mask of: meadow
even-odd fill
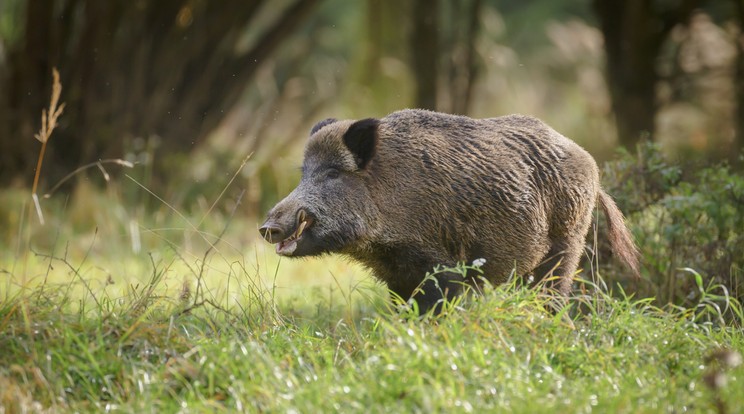
[[[620,267],[598,272],[594,266],[579,275],[575,292],[562,312],[551,312],[551,297],[541,290],[522,287],[518,280],[448,304],[444,315],[417,318],[415,308],[390,306],[386,291],[361,268],[338,257],[281,261],[269,246],[257,240],[257,220],[237,214],[241,194],[233,194],[186,213],[164,202],[152,212],[126,206],[120,185],[103,192],[81,185],[69,196],[44,201],[45,225],[38,224],[25,191],[3,192],[5,206],[23,206],[9,213],[0,265],[4,280],[0,286],[0,412],[431,412],[698,412],[735,413],[744,408],[743,323],[742,305],[724,288],[692,269],[680,270],[698,293],[688,305],[662,305],[653,299],[625,294],[619,286],[604,279],[628,279]]]
[[[77,412],[491,413],[744,413],[744,160],[742,15],[733,2],[651,2],[640,9],[635,2],[487,1],[435,2],[347,1],[104,2],[0,0],[0,122],[0,413]],[[602,218],[592,227],[573,293],[561,308],[543,287],[527,288],[518,277],[447,304],[442,314],[419,316],[414,304],[391,304],[387,290],[358,265],[336,256],[299,260],[280,259],[257,235],[263,213],[297,183],[303,143],[312,124],[326,117],[363,119],[406,107],[421,107],[485,118],[512,113],[534,114],[586,148],[599,161],[603,188],[617,201],[641,250],[641,277],[636,279],[610,255]],[[637,28],[618,37],[612,30],[626,26]],[[477,265],[462,262],[455,272]]]

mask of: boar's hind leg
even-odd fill
[[[549,286],[563,295],[567,295],[571,292],[574,273],[576,272],[583,250],[584,244],[583,234],[582,237],[575,237],[572,239],[563,240],[555,242],[541,264],[536,267],[533,273],[535,277],[535,282],[548,278],[557,278],[550,281]]]
[[[556,228],[551,229],[550,239],[552,244],[542,263],[535,268],[534,273],[536,281],[549,277],[556,277],[548,285],[564,296],[570,295],[572,289],[573,279],[579,264],[585,245],[585,238],[592,221],[593,208],[579,207],[589,205],[583,204],[568,212],[562,220],[555,220],[559,223]],[[577,218],[573,221],[566,218]]]

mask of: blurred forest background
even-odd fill
[[[227,180],[251,154],[234,187],[246,190],[240,209],[247,217],[258,217],[298,182],[302,147],[311,126],[320,119],[378,117],[409,106],[480,117],[520,113],[535,115],[588,149],[598,160],[617,160],[605,173],[605,184],[632,220],[647,266],[645,278],[653,282],[650,293],[672,302],[686,299],[689,292],[674,275],[678,266],[695,266],[740,293],[744,221],[744,181],[735,169],[744,145],[744,0],[460,0],[221,0],[0,0],[0,185],[7,189],[28,188],[34,176],[40,144],[33,138],[52,89],[52,68],[60,70],[64,111],[46,150],[40,195],[79,166],[117,157],[137,164],[126,173],[185,213],[218,198]],[[135,185],[121,189],[123,202],[144,210],[161,206]],[[97,169],[89,169],[67,183],[98,187],[109,186]],[[17,235],[19,215],[5,203],[3,243]],[[121,178],[120,167],[106,166],[108,173]]]

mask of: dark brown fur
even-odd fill
[[[637,252],[621,214],[610,197],[600,189],[597,164],[585,150],[535,118],[517,115],[480,120],[420,110],[403,110],[378,120],[346,121],[325,120],[319,123],[307,144],[301,184],[271,211],[260,231],[268,241],[281,242],[277,250],[292,246],[289,256],[306,256],[338,251],[361,262],[401,298],[415,297],[422,312],[436,305],[445,291],[449,298],[460,293],[463,283],[478,283],[450,273],[439,273],[436,281],[422,282],[426,273],[438,265],[450,266],[484,257],[483,274],[492,283],[504,282],[515,268],[518,274],[533,274],[539,279],[550,273],[559,276],[558,291],[568,294],[582,253],[595,206],[599,203],[608,218],[610,242],[616,253],[637,273]],[[293,246],[289,235],[295,232],[307,213],[307,228]]]

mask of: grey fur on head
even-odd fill
[[[328,118],[321,121],[320,121],[313,126],[310,133],[311,137],[313,135],[325,126],[338,121],[334,118]]]

